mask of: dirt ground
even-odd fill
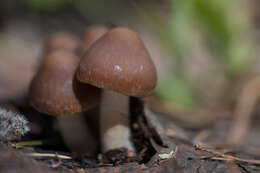
[[[0,148],[1,152],[0,158],[1,162],[0,167],[0,171],[8,173],[13,172],[65,172],[107,172],[175,172],[192,173],[196,172],[205,173],[209,172],[220,173],[227,172],[234,173],[238,172],[249,173],[256,173],[260,171],[260,151],[257,142],[259,138],[259,134],[256,129],[252,128],[246,141],[242,147],[232,147],[218,141],[224,141],[227,136],[226,131],[230,123],[230,119],[223,113],[204,124],[202,128],[191,129],[185,122],[181,122],[165,115],[158,116],[154,113],[141,101],[137,99],[131,99],[131,110],[133,138],[139,154],[135,157],[129,157],[127,151],[123,149],[119,149],[103,155],[100,154],[96,157],[91,157],[84,155],[79,155],[64,151],[58,151],[47,149],[40,147],[21,147],[15,143],[2,143]],[[177,121],[179,126],[173,126]],[[251,144],[256,144],[253,148]]]

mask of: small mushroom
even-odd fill
[[[45,45],[46,47],[44,51],[45,55],[49,55],[52,51],[60,50],[64,50],[72,52],[78,53],[80,45],[80,40],[74,35],[70,33],[66,32],[59,32],[52,34],[46,41]]]
[[[83,36],[82,45],[83,54],[87,51],[92,44],[101,37],[108,31],[108,28],[106,26],[100,25],[94,25],[89,27],[88,27],[85,32]]]
[[[80,58],[72,53],[71,52],[59,50],[53,52],[48,56],[43,59],[42,63],[38,72],[35,76],[31,84],[30,91],[30,102],[34,108],[43,113],[55,116],[57,116],[58,120],[62,123],[64,119],[66,120],[68,116],[76,115],[78,113],[92,108],[99,103],[99,89],[90,85],[84,84],[75,79],[75,73],[80,61]],[[73,129],[67,129],[67,131],[71,131],[77,135],[78,130],[82,131],[82,129],[78,129],[73,126],[73,122],[64,121]],[[84,131],[85,136],[87,137],[90,144],[94,142],[93,136],[88,131]],[[89,146],[80,146],[81,148],[84,147],[90,151],[96,146],[87,145]],[[73,116],[76,118],[78,116]]]
[[[132,151],[135,151],[134,147],[130,139],[131,137],[129,125],[129,96],[137,97],[141,98],[150,95],[153,91],[156,85],[157,78],[156,69],[148,52],[138,34],[126,28],[114,28],[109,31],[92,45],[81,60],[79,68],[77,72],[77,77],[80,81],[103,89],[101,98],[100,119],[101,143],[103,152],[107,152],[109,150],[121,147],[127,148]]]

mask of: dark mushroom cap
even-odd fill
[[[81,60],[80,66],[77,73],[77,78],[81,81],[93,85],[97,87],[112,90],[121,93],[125,95],[139,97],[144,97],[150,95],[153,91],[156,85],[157,77],[156,70],[151,58],[141,39],[138,34],[128,29],[124,28],[116,28],[110,30],[92,45],[85,55]]]
[[[85,32],[83,36],[83,40],[82,47],[83,53],[88,50],[91,45],[102,36],[108,31],[108,28],[106,26],[100,25],[95,25],[88,27]]]
[[[69,114],[77,112],[81,112],[85,110],[93,107],[97,105],[100,92],[98,88],[79,82],[75,77],[75,72],[78,67],[80,60],[80,58],[69,52],[65,51],[55,51],[48,56],[44,59],[38,72],[34,78],[31,84],[30,91],[30,101],[33,106],[40,112],[45,113],[51,115],[57,115]]]
[[[74,35],[70,33],[66,32],[57,32],[59,33],[55,33],[48,38],[46,42],[46,47],[45,54],[47,55],[53,51],[60,50],[64,50],[78,53],[80,46],[80,42],[79,38],[78,38]]]

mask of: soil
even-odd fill
[[[242,173],[255,173],[260,172],[260,153],[258,149],[245,144],[240,148],[235,148],[215,141],[224,141],[226,129],[230,123],[230,119],[224,116],[216,121],[210,127],[194,131],[192,135],[188,129],[182,130],[188,134],[184,137],[176,136],[169,132],[178,130],[170,128],[167,124],[174,123],[173,118],[156,114],[149,109],[143,101],[135,98],[131,98],[131,124],[133,136],[133,141],[137,150],[137,156],[123,148],[116,149],[103,154],[99,154],[95,156],[90,156],[86,154],[77,154],[68,152],[62,143],[49,144],[47,147],[15,147],[15,143],[1,143],[0,146],[0,172],[10,173],[15,172],[28,173],[32,172],[63,173],[76,172],[74,173],[93,172],[107,173],[132,172],[163,172],[204,173],[212,172],[217,173],[233,172],[238,171]],[[253,139],[248,139],[246,143],[253,143],[258,136],[257,132],[252,129],[250,133],[256,133]],[[27,105],[27,108],[19,109],[24,111],[25,115],[33,112]],[[197,137],[206,131],[210,131],[207,136],[199,139]],[[31,134],[22,139],[31,140],[37,138]],[[42,115],[43,120],[47,122],[53,120],[49,118],[45,119]],[[55,130],[50,128],[49,131]]]

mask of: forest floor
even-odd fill
[[[14,172],[27,173],[33,172],[62,173],[76,172],[74,173],[93,172],[100,172],[104,173],[115,172],[162,172],[205,173],[209,172],[220,173],[230,172],[231,173],[256,173],[260,172],[260,157],[259,142],[260,135],[257,129],[251,128],[244,143],[240,147],[236,147],[225,144],[227,134],[227,130],[230,125],[230,120],[229,116],[223,114],[216,116],[199,128],[186,123],[168,116],[154,113],[141,101],[136,99],[131,99],[131,112],[133,139],[138,153],[136,157],[130,156],[126,150],[122,149],[118,149],[102,155],[100,154],[96,157],[90,157],[83,155],[76,155],[67,151],[63,151],[46,149],[38,146],[34,147],[23,147],[16,145],[20,143],[4,143],[0,144],[1,155],[0,156],[0,172],[10,173]]]

